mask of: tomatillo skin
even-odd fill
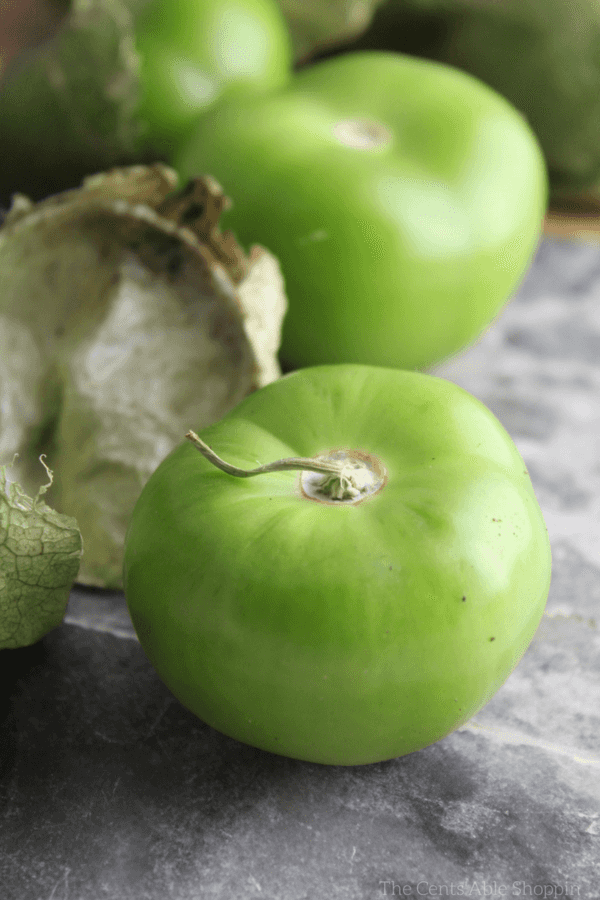
[[[222,220],[243,244],[262,243],[280,259],[290,307],[284,324],[281,357],[286,368],[348,362],[418,369],[440,361],[476,339],[504,305],[529,266],[540,235],[547,198],[546,168],[538,142],[523,116],[489,87],[455,68],[398,54],[368,51],[347,54],[315,64],[297,73],[284,89],[247,105],[228,103],[201,120],[171,161],[183,180],[207,172],[217,179],[234,203]]]
[[[317,763],[359,765],[394,758],[432,744],[471,718],[505,681],[529,645],[543,612],[550,584],[551,555],[547,530],[524,463],[508,433],[482,403],[451,382],[422,373],[353,365],[299,369],[249,396],[222,420],[200,432],[203,441],[228,464],[250,470],[288,457],[339,459],[344,450],[358,468],[358,494],[346,500],[310,494],[320,476],[315,472],[288,470],[241,477],[225,473],[185,441],[164,460],[146,483],[132,515],[125,546],[124,586],[131,617],[143,649],[172,693],[206,723],[227,735],[267,751]]]
[[[170,153],[197,119],[216,104],[227,98],[258,95],[282,87],[291,77],[292,45],[287,26],[276,0],[151,0],[137,16],[135,26],[135,48],[140,60],[140,101],[138,113],[145,126],[144,143],[152,149],[160,148]]]

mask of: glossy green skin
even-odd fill
[[[279,88],[290,79],[292,60],[291,39],[276,0],[153,0],[135,23],[135,48],[140,56],[141,102],[139,108],[140,119],[146,124],[145,143],[151,147],[164,147],[170,152],[198,118],[224,98],[248,97]]]
[[[280,258],[290,304],[283,332],[282,359],[289,368],[324,363],[355,362],[413,369],[430,366],[474,340],[502,307],[528,267],[539,238],[546,202],[546,167],[535,137],[520,113],[484,84],[450,67],[392,53],[365,52],[344,55],[307,68],[296,75],[285,90],[249,106],[228,104],[200,122],[172,161],[182,178],[210,172],[234,202],[221,221],[245,244],[261,243]],[[358,150],[336,137],[336,126],[350,118],[383,124],[392,139],[387,144]]]
[[[124,586],[131,616],[143,648],[163,680],[182,703],[215,729],[254,746],[302,760],[345,765],[372,763],[416,751],[447,735],[481,708],[507,678],[530,643],[541,617],[549,589],[551,557],[547,531],[523,461],[506,431],[483,404],[454,384],[425,374],[343,364],[297,371],[256,392],[200,436],[229,463],[249,468],[288,456],[313,456],[342,446],[375,454],[387,468],[388,480],[382,491],[357,505],[325,504],[300,495],[296,471],[239,479],[214,468],[188,441],[171,453],[146,483],[132,517],[125,547]]]

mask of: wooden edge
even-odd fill
[[[588,193],[553,199],[545,217],[543,230],[545,235],[560,238],[593,241],[600,241],[600,192],[595,190]]]

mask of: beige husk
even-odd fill
[[[39,455],[45,452],[55,477],[51,499],[57,510],[77,518],[86,547],[78,580],[89,585],[120,587],[124,537],[131,512],[145,480],[191,426],[199,429],[219,419],[249,393],[280,376],[277,359],[282,321],[287,306],[279,264],[265,249],[254,247],[247,257],[230,234],[219,231],[218,218],[227,201],[218,185],[209,178],[198,179],[176,192],[177,175],[164,164],[117,169],[87,179],[82,187],[35,204],[17,195],[0,234],[0,462],[19,454],[13,477],[31,492],[38,481]]]

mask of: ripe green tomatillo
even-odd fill
[[[222,419],[174,450],[159,466],[142,491],[130,523],[125,546],[124,585],[131,616],[142,646],[162,679],[182,703],[215,729],[256,747],[302,760],[347,765],[370,763],[407,754],[435,742],[471,718],[505,681],[524,653],[541,619],[549,587],[551,562],[548,535],[525,465],[509,435],[483,404],[454,384],[422,373],[341,364],[299,370],[253,393]]]
[[[179,141],[196,119],[223,98],[248,97],[281,87],[290,77],[292,57],[291,39],[276,0],[151,0],[135,20],[135,48],[140,58],[140,82],[141,101],[138,112],[146,128],[145,141],[153,147]]]
[[[546,169],[539,146],[526,121],[508,102],[478,80],[447,66],[389,52],[349,53],[302,69],[284,89],[250,104],[229,103],[201,119],[172,161],[183,179],[206,171],[217,179],[234,204],[223,220],[243,244],[262,243],[280,259],[290,305],[284,326],[281,359],[289,367],[325,363],[355,362],[406,368],[423,368],[443,359],[474,340],[499,311],[527,269],[539,237],[546,204]]]

